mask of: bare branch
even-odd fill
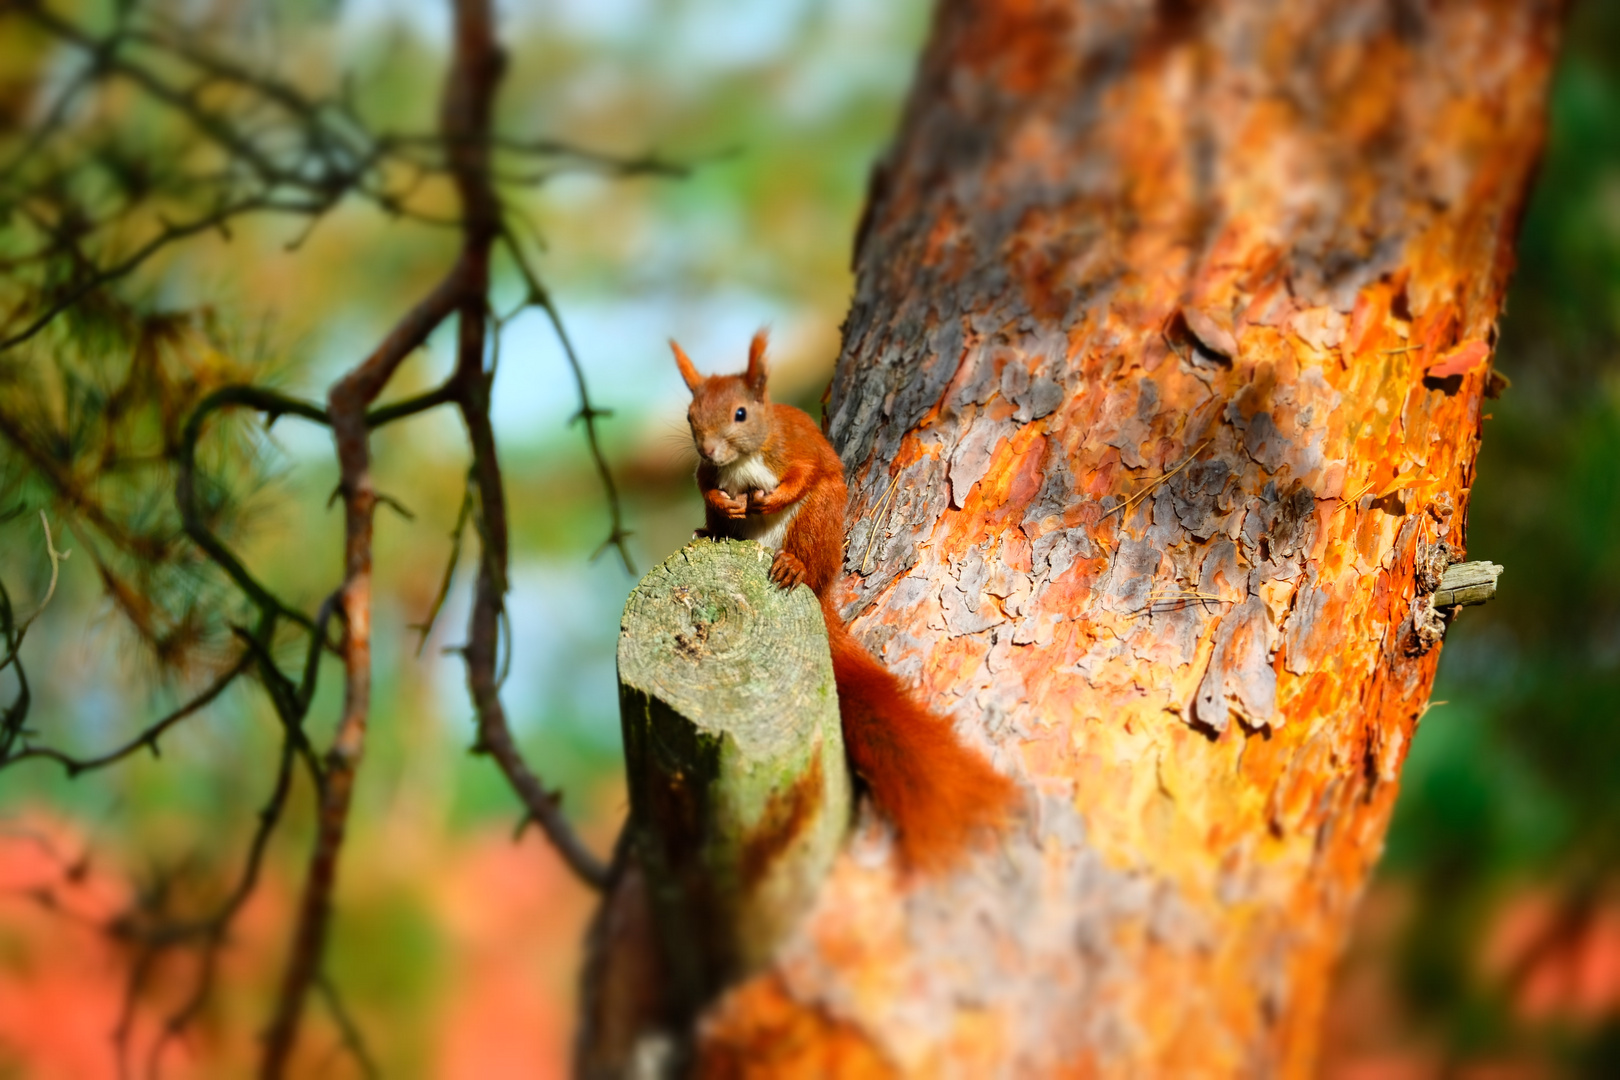
[[[516,237],[508,230],[503,232],[503,239],[529,290],[530,302],[545,312],[568,361],[580,403],[574,419],[583,422],[589,452],[603,487],[610,514],[610,532],[593,556],[597,557],[609,547],[617,549],[627,573],[633,576],[636,571],[626,543],[631,533],[624,527],[622,508],[611,472],[601,447],[596,421],[611,414],[607,411],[595,408],[591,402],[583,368],[553,300],[524,256]]]
[[[431,391],[409,398],[372,409],[366,416],[367,428],[377,428],[396,421],[408,418],[441,405],[454,403],[458,391],[453,382],[448,382]]]
[[[513,738],[499,694],[497,669],[498,641],[503,616],[508,567],[508,540],[504,490],[490,419],[487,389],[481,366],[485,309],[481,307],[462,310],[462,332],[456,377],[465,389],[460,405],[474,455],[473,480],[477,493],[477,521],[483,546],[469,622],[469,640],[462,653],[467,670],[469,691],[478,717],[478,748],[493,757],[525,808],[525,820],[537,823],[574,873],[586,883],[600,890],[607,880],[606,867],[579,839],[560,809],[560,796],[545,789],[537,776],[528,768]]]
[[[449,593],[456,567],[459,563],[463,537],[473,508],[474,494],[469,478],[457,519],[451,534],[452,546],[441,582],[427,615],[422,622],[411,626],[420,634],[416,653],[419,657]]]
[[[381,1074],[358,1026],[344,1004],[330,977],[323,973],[317,981],[317,987],[341,1034],[341,1045],[354,1059],[362,1074],[370,1080],[376,1080]]]
[[[472,478],[477,494],[477,521],[483,546],[469,621],[468,643],[462,651],[469,689],[478,718],[478,746],[492,755],[523,804],[529,818],[540,824],[567,864],[584,881],[600,889],[607,876],[604,867],[579,839],[560,810],[557,797],[546,791],[516,749],[500,698],[497,662],[508,571],[508,534],[504,490],[489,412],[490,379],[484,367],[488,302],[483,289],[464,298],[459,314],[457,360],[453,379],[459,388],[459,404],[473,454]],[[486,283],[491,246],[503,231],[501,209],[490,181],[489,111],[498,65],[489,0],[458,0],[456,61],[444,103],[444,133],[453,173],[464,204],[466,251],[478,253],[481,277]]]
[[[0,715],[0,764],[8,760],[11,746],[22,733],[31,703],[31,692],[24,667],[19,656],[21,638],[18,634],[9,593],[0,581],[0,640],[4,641],[8,653],[2,667],[13,667],[18,686],[17,693]]]
[[[195,474],[196,449],[207,417],[219,409],[241,405],[265,411],[273,416],[289,413],[320,421],[327,420],[325,413],[305,403],[253,387],[233,386],[216,391],[201,402],[188,420],[182,438],[175,493],[176,503],[188,536],[224,571],[264,614],[275,614],[312,631],[314,625],[308,616],[286,604],[255,578],[228,547],[207,526],[197,506]]]
[[[250,653],[244,652],[232,665],[199,694],[145,728],[135,737],[115,749],[90,757],[80,757],[45,746],[28,746],[9,758],[0,759],[0,767],[31,759],[56,761],[71,779],[85,772],[97,770],[119,762],[140,750],[147,749],[159,757],[159,740],[173,727],[210,704],[247,669],[254,659]]]
[[[167,1042],[179,1036],[199,1013],[210,995],[217,974],[218,958],[236,916],[255,890],[269,841],[282,816],[291,787],[292,767],[303,732],[294,725],[288,725],[285,730],[275,778],[270,796],[258,815],[258,822],[236,887],[212,916],[200,923],[172,928],[163,937],[201,937],[200,971],[191,993],[183,1004],[166,1019],[162,1032],[150,1052],[149,1075],[156,1075],[157,1065]],[[161,938],[154,947],[162,948]]]
[[[373,517],[378,500],[370,476],[367,411],[403,360],[469,296],[482,297],[487,278],[488,243],[481,249],[469,239],[458,262],[440,284],[412,309],[365,360],[333,386],[328,399],[328,414],[336,443],[345,509],[345,574],[340,596],[344,622],[345,702],[334,739],[325,759],[315,846],[300,908],[292,952],[267,1040],[261,1074],[270,1079],[284,1076],[297,1036],[304,1002],[320,968],[330,916],[331,896],[344,837],[355,775],[363,754],[370,703],[371,661],[370,625]],[[456,80],[473,77],[463,66],[460,47],[449,96],[454,97]],[[495,64],[493,37],[484,63]]]

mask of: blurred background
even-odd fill
[[[1620,5],[1578,1],[1554,91],[1549,149],[1525,224],[1498,364],[1514,385],[1494,406],[1469,515],[1469,555],[1507,565],[1497,601],[1465,613],[1447,637],[1434,701],[1413,744],[1385,860],[1368,896],[1328,1015],[1324,1075],[1336,1077],[1620,1075],[1620,520]],[[687,176],[612,177],[569,167],[512,193],[531,223],[540,267],[583,361],[626,512],[637,573],[679,547],[702,515],[688,476],[683,397],[664,340],[674,335],[706,370],[738,367],[752,329],[772,326],[778,395],[817,412],[850,291],[849,252],[869,166],[895,125],[929,15],[923,0],[525,0],[502,15],[510,61],[497,124],[505,133],[690,164]],[[521,808],[490,761],[467,752],[474,735],[457,645],[466,616],[467,560],[425,641],[411,627],[428,616],[450,555],[467,460],[459,420],[444,410],[383,431],[373,440],[379,490],[399,495],[414,516],[378,515],[375,711],[339,887],[329,975],[343,1007],[313,1003],[305,1042],[329,1076],[363,1072],[349,1029],[382,1075],[499,1078],[565,1075],[581,939],[592,901],[533,831],[512,839]],[[103,925],[134,907],[182,913],[213,903],[231,887],[270,784],[278,730],[261,691],[244,683],[178,728],[151,754],[76,780],[45,760],[0,771],[0,1077],[119,1076],[115,1032],[143,1074],[163,1023],[196,984],[196,956],[181,951],[146,966]],[[611,553],[594,559],[610,520],[574,414],[578,397],[554,333],[534,309],[504,325],[494,417],[513,511],[512,666],[504,696],[527,756],[598,851],[607,851],[624,811],[612,652],[620,607],[634,579]],[[316,400],[446,268],[456,241],[446,229],[347,203],[317,223],[254,217],[171,250],[120,288],[132,310],[205,309],[210,333],[167,360],[179,385],[247,377]],[[118,743],[214,676],[229,629],[207,615],[208,582],[179,577],[140,585],[173,593],[149,611],[114,566],[100,568],[67,514],[54,541],[73,554],[22,650],[40,739],[86,753]],[[354,108],[378,131],[432,127],[448,34],[445,6],[431,0],[216,2],[176,6],[192,31],[319,93],[348,80]],[[310,611],[338,579],[342,514],[325,506],[337,478],[328,432],[286,417],[268,430],[244,417],[233,428],[231,541],[281,593]],[[308,790],[296,794],[197,1022],[160,1052],[165,1076],[229,1076],[249,1072],[286,945],[311,828]],[[0,16],[0,162],[12,162],[86,59]],[[37,609],[52,579],[37,510],[59,511],[0,440],[0,574],[20,615]],[[0,400],[43,402],[71,431],[95,366],[59,357],[44,384],[0,365]],[[451,366],[451,341],[438,339],[405,366],[390,396],[433,386]],[[115,97],[100,107],[128,143],[164,146],[164,122]],[[162,492],[108,471],[97,482],[137,513],[162,514]],[[338,681],[325,678],[310,716],[315,743],[324,746],[338,710]],[[94,25],[110,11],[87,0],[51,9]],[[495,287],[498,311],[524,292],[509,267]],[[0,672],[0,704],[15,695],[15,669]]]

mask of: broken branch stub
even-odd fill
[[[650,572],[631,594],[623,615],[618,650],[620,700],[631,811],[628,830],[644,871],[677,1011],[690,1014],[722,987],[765,963],[811,904],[849,825],[851,797],[827,636],[819,605],[808,587],[781,591],[768,578],[771,554],[753,541],[695,541]]]
[[[1432,603],[1435,608],[1480,604],[1490,601],[1495,596],[1497,580],[1503,569],[1502,565],[1486,561],[1476,561],[1453,564],[1446,569],[1439,586],[1433,594]]]

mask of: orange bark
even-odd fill
[[[1426,620],[1418,566],[1444,542],[1459,551],[1516,220],[1539,143],[1559,5],[1539,0],[1160,0],[981,0],[943,4],[898,141],[877,176],[857,252],[858,285],[828,406],[829,430],[852,479],[845,610],[863,641],[934,700],[1026,791],[1025,819],[969,871],[916,884],[898,877],[882,827],[868,819],[798,942],[766,973],[717,1002],[699,1033],[699,1070],[727,1076],[857,1075],[1308,1076],[1334,959],[1385,832],[1403,758],[1430,691],[1438,653],[1418,633]]]

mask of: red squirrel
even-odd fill
[[[964,852],[977,831],[1003,823],[1012,802],[1015,787],[980,755],[960,742],[948,719],[922,706],[902,682],[852,637],[830,595],[842,568],[847,491],[841,460],[814,420],[802,410],[768,400],[765,334],[762,330],[751,341],[746,371],[740,375],[702,377],[679,345],[670,342],[681,374],[693,397],[687,416],[700,461],[695,475],[705,502],[706,525],[697,534],[717,538],[753,539],[775,552],[769,576],[782,589],[808,584],[820,602],[826,623],[847,753],[881,811],[895,826],[902,862],[919,872],[945,868]]]

